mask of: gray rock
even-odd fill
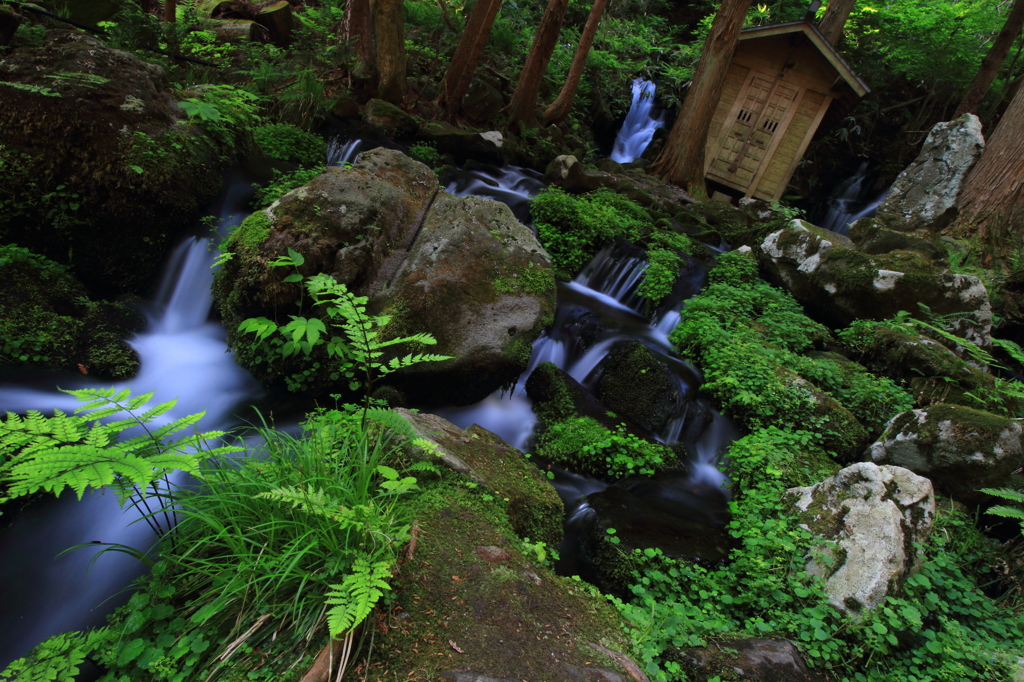
[[[824,579],[826,592],[832,605],[842,612],[862,612],[881,604],[887,596],[897,594],[905,578],[918,569],[923,559],[914,548],[914,543],[921,543],[930,535],[935,511],[935,500],[931,482],[907,469],[861,462],[842,469],[835,476],[813,486],[789,489],[786,494],[800,512],[800,523],[822,539],[836,544],[818,548],[809,559],[805,570]]]
[[[920,303],[927,305],[935,315],[963,314],[950,331],[978,345],[991,345],[991,307],[985,285],[976,277],[945,272],[919,251],[896,250],[885,254],[870,255],[857,250],[851,239],[795,219],[789,227],[770,234],[760,245],[764,264],[776,283],[790,291],[796,299],[833,325],[845,326],[855,319],[885,319],[902,310],[918,313]]]
[[[555,298],[554,279],[549,257],[529,228],[517,221],[509,208],[500,202],[473,197],[459,198],[440,192],[432,204],[422,228],[396,276],[370,300],[384,311],[395,311],[407,329],[430,332],[439,343],[429,351],[452,356],[452,360],[417,365],[391,375],[388,379],[415,400],[460,405],[478,402],[499,387],[513,382],[525,366],[529,346],[554,312]]]
[[[981,488],[1002,486],[1024,459],[1021,420],[1007,418],[957,405],[936,405],[925,408],[904,412],[893,418],[878,441],[870,446],[868,456],[876,464],[901,466],[929,478],[940,491],[966,503],[980,503],[988,497],[977,490]]]
[[[548,184],[554,183],[563,180],[568,177],[569,171],[571,167],[578,163],[577,157],[572,155],[560,155],[551,161],[547,166],[543,177],[543,181]]]
[[[687,671],[697,673],[704,679],[714,675],[729,674],[728,679],[745,679],[778,682],[803,682],[809,679],[809,671],[799,651],[791,642],[785,640],[743,639],[724,642],[714,648],[702,647],[688,650],[677,654]]]
[[[957,215],[957,200],[966,177],[980,157],[985,145],[980,121],[974,114],[966,114],[955,121],[938,123],[932,128],[917,158],[897,178],[877,213],[878,220],[893,229],[907,231],[922,228],[937,230],[949,224]]]

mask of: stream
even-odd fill
[[[553,362],[590,390],[597,385],[607,355],[621,342],[643,342],[675,374],[678,399],[669,425],[653,437],[666,444],[684,442],[692,458],[685,470],[653,480],[636,478],[611,484],[555,469],[554,484],[567,509],[567,525],[559,571],[587,575],[587,559],[577,546],[584,528],[593,521],[601,499],[625,495],[701,526],[723,527],[727,518],[725,479],[715,466],[725,448],[737,435],[735,427],[698,396],[701,371],[673,353],[666,338],[679,319],[681,307],[707,282],[704,266],[690,261],[668,301],[649,320],[642,315],[643,301],[635,292],[646,264],[642,251],[625,243],[613,243],[604,249],[571,282],[559,284],[556,322],[535,341],[528,367],[511,392],[497,393],[470,407],[439,409],[437,413],[464,428],[476,422],[521,449],[528,449],[536,420],[524,387],[527,376],[540,362]],[[152,545],[154,536],[131,507],[120,510],[113,495],[98,491],[77,501],[72,493],[42,501],[25,510],[0,536],[0,670],[50,635],[101,625],[106,615],[129,597],[128,584],[143,572],[143,566],[127,555],[107,551],[90,567],[96,551],[81,549],[57,556],[72,545],[99,542],[145,548]],[[152,404],[178,399],[166,420],[206,410],[200,430],[225,429],[237,424],[239,411],[262,396],[260,386],[232,359],[221,324],[210,320],[215,235],[189,237],[172,252],[154,300],[147,306],[148,329],[130,341],[142,360],[137,377],[117,385],[137,394],[155,390]],[[507,203],[520,220],[529,224],[529,200],[543,188],[539,174],[527,169],[469,164],[451,175],[445,190],[457,196],[484,196]],[[19,376],[17,383],[0,384],[0,411],[73,411],[79,403],[54,388],[78,388],[93,384],[85,376],[41,371]],[[650,116],[653,89],[636,82],[632,107],[615,148],[625,161],[639,156],[660,123]],[[248,213],[252,180],[233,174],[213,211],[227,228],[238,224]],[[330,140],[328,152],[332,165],[354,160],[362,142]]]

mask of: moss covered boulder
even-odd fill
[[[826,543],[809,554],[806,569],[808,573],[822,577],[831,604],[839,611],[856,613],[874,608],[885,601],[886,597],[898,595],[906,577],[918,569],[923,561],[923,554],[914,546],[925,541],[931,531],[935,514],[935,498],[931,482],[905,468],[861,462],[842,469],[834,476],[813,486],[788,489],[786,496],[796,509],[800,523]]]
[[[19,47],[6,54],[0,65],[0,140],[0,241],[14,241],[71,268],[73,272],[89,289],[104,292],[138,292],[154,281],[170,244],[221,188],[221,165],[237,154],[239,140],[206,135],[201,124],[186,126],[178,98],[201,95],[171,90],[162,67],[142,61],[134,55],[107,47],[102,41],[79,32],[52,29],[40,47]]]
[[[885,319],[902,310],[918,315],[920,304],[927,305],[935,315],[957,314],[962,316],[953,331],[968,340],[983,345],[989,345],[992,319],[988,295],[983,283],[976,277],[946,272],[932,264],[930,259],[918,251],[896,250],[880,255],[870,255],[857,250],[849,239],[795,219],[788,227],[771,233],[760,245],[762,261],[775,283],[789,290],[798,301],[812,310],[820,319],[837,326],[844,326],[856,319]]]
[[[388,375],[388,382],[417,402],[466,405],[481,400],[494,390],[513,381],[525,367],[529,346],[554,314],[555,282],[547,253],[504,204],[479,198],[457,198],[440,191],[435,174],[426,166],[394,150],[378,149],[364,153],[352,169],[332,167],[308,184],[285,195],[269,208],[250,217],[228,238],[224,248],[233,255],[216,277],[214,292],[239,361],[267,385],[304,372],[303,390],[320,394],[337,392],[346,386],[321,346],[309,357],[276,357],[237,330],[241,320],[263,316],[285,324],[291,315],[319,315],[329,327],[334,324],[321,309],[302,308],[303,295],[293,269],[269,265],[291,249],[304,259],[297,274],[307,277],[324,272],[368,300],[371,313],[391,316],[382,338],[394,338],[422,332],[430,333],[438,343],[429,352],[453,357],[448,361],[422,364]],[[316,362],[323,371],[309,371]]]
[[[144,326],[144,317],[127,303],[91,300],[86,294],[85,288],[62,266],[20,247],[0,244],[0,340],[0,366],[33,365],[71,370],[108,379],[125,379],[135,375],[139,367],[138,356],[125,340]]]
[[[1024,450],[1021,443],[1024,430],[1020,421],[956,405],[937,405],[902,413],[891,420],[885,432],[867,452],[874,463],[904,467],[930,479],[938,490],[960,501],[971,504],[985,501],[989,496],[977,491],[982,487],[1004,487],[1014,470],[1024,465]]]
[[[632,341],[621,345],[609,354],[598,388],[601,401],[615,412],[625,415],[652,433],[661,433],[685,399],[685,387],[664,363],[660,362],[643,343]]]
[[[464,430],[436,415],[412,412],[400,407],[397,411],[409,422],[422,438],[434,443],[434,452],[415,454],[418,458],[437,459],[449,468],[497,492],[507,504],[507,513],[513,529],[519,535],[554,546],[561,540],[563,508],[561,501],[540,470],[531,464],[523,454],[492,433],[475,424]]]

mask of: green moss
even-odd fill
[[[554,290],[555,286],[554,272],[551,268],[541,267],[531,261],[525,266],[508,270],[493,281],[494,292],[505,294],[513,294],[522,293],[534,295],[544,295]]]
[[[522,339],[514,339],[505,350],[505,356],[517,364],[525,368],[529,361],[530,356],[532,352],[532,344],[529,343]]]
[[[223,249],[227,251],[240,251],[250,254],[256,253],[259,248],[269,235],[272,223],[266,211],[256,211],[245,219],[238,227],[234,229],[225,241]]]

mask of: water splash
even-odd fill
[[[619,163],[631,162],[640,157],[653,138],[655,130],[664,126],[660,116],[654,118],[651,114],[654,104],[655,84],[640,78],[633,80],[632,89],[633,96],[630,110],[616,138],[610,158]]]

